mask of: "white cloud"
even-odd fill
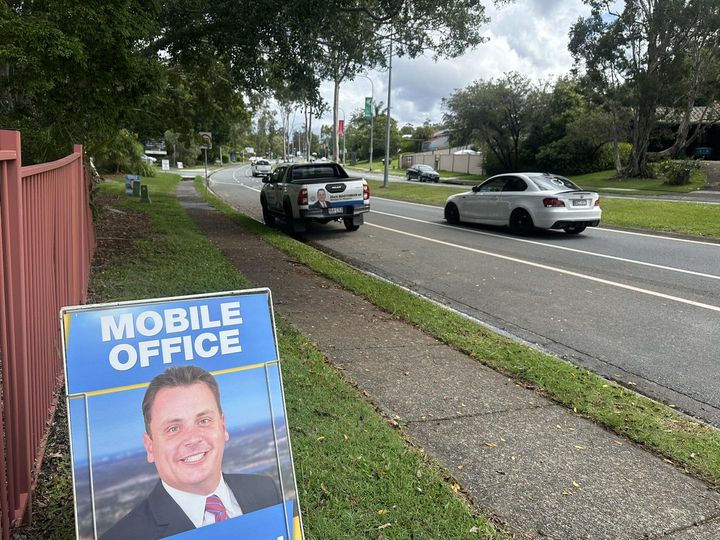
[[[392,115],[401,123],[421,124],[428,118],[433,122],[442,121],[442,98],[447,97],[455,90],[462,88],[475,81],[501,77],[505,72],[517,71],[534,80],[554,79],[567,73],[572,68],[572,58],[567,49],[569,29],[579,17],[589,15],[589,8],[580,0],[519,0],[498,10],[488,1],[487,13],[492,18],[485,31],[490,40],[456,59],[434,62],[428,55],[415,60],[393,58],[392,87]],[[344,82],[341,87],[340,105],[345,111],[346,118],[364,105],[364,97],[370,95],[370,83],[362,76],[353,81]],[[370,72],[374,87],[375,101],[387,103],[387,72]],[[328,103],[332,105],[332,83],[323,83],[321,93]],[[315,125],[332,123],[332,114],[327,114]]]

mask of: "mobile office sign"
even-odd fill
[[[77,539],[240,538],[248,540],[303,540],[285,407],[270,291],[266,288],[203,295],[62,308],[61,317],[71,444]],[[227,511],[216,524],[205,503],[206,494],[186,488],[203,477],[223,473],[217,491]],[[145,418],[142,406],[149,385],[179,373],[200,373],[216,383],[218,392],[213,395],[207,382],[181,380],[179,386],[159,387]],[[211,396],[198,413],[194,408],[195,390]],[[173,425],[158,424],[167,412]],[[221,436],[205,435],[211,424]],[[171,410],[160,410],[161,403],[173,403]]]

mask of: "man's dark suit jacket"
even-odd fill
[[[167,492],[159,480],[151,494],[114,526],[101,536],[101,540],[155,540],[190,530],[195,528],[192,522]],[[225,474],[224,479],[233,493],[244,514],[281,503],[282,497],[274,481],[268,476],[236,474]]]

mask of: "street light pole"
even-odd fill
[[[390,141],[390,124],[391,102],[391,84],[392,62],[392,36],[390,37],[389,52],[388,75],[388,86],[386,128],[385,153],[385,157],[383,181],[383,187],[388,187],[389,177]]]
[[[369,157],[369,171],[372,171],[373,157],[373,150],[374,118],[374,85],[372,80],[369,76],[365,75],[360,76],[367,78],[371,84],[371,116],[370,114],[371,122],[370,140]]]

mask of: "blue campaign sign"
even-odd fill
[[[196,363],[208,371],[214,371],[274,361],[278,359],[269,307],[269,293],[196,298],[155,303],[133,304],[76,311],[68,310],[64,317],[67,369],[68,395],[80,394],[133,385],[148,381],[171,365]]]
[[[181,540],[187,538],[202,540],[212,540],[223,537],[247,540],[293,540],[293,529],[287,529],[283,524],[286,516],[292,516],[292,503],[288,502],[285,506],[281,505],[274,506],[232,519],[218,523],[210,527],[204,527],[195,531],[175,535],[169,538]]]
[[[243,538],[250,540],[303,539],[270,294],[267,288],[196,296],[66,308],[61,311],[70,427],[77,539],[110,540],[129,538],[140,540],[171,537],[218,538]],[[217,523],[209,520],[205,504],[212,497],[231,519]]]

